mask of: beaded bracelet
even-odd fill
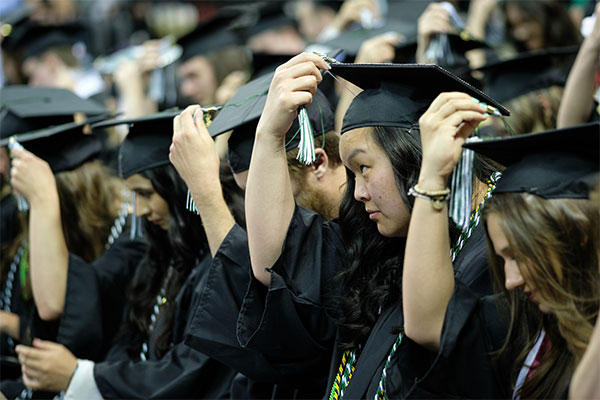
[[[450,189],[448,188],[442,190],[436,191],[426,191],[419,188],[418,185],[415,185],[409,189],[408,194],[409,195],[414,197],[426,199],[432,201],[432,206],[436,211],[440,211],[443,209],[444,203],[449,201],[450,197]]]

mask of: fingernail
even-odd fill
[[[473,97],[472,96],[472,100],[476,102],[476,103],[480,103],[480,102],[477,98]]]
[[[488,113],[484,113],[483,116],[487,117],[490,115]]]
[[[482,109],[486,110],[488,109],[488,105],[486,103],[482,102],[480,102],[480,107],[481,105]]]

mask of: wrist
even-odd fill
[[[31,203],[32,206],[48,208],[46,209],[50,210],[59,207],[59,198],[57,193],[55,187],[53,187],[46,190],[40,190],[33,193],[30,196],[27,200]]]

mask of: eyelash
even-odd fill
[[[138,195],[145,198],[149,198],[151,197],[153,193],[148,191],[138,191],[137,194]]]

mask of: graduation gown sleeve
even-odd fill
[[[191,312],[198,304],[200,292],[196,289],[206,284],[207,268],[210,264],[210,257],[206,257],[193,271],[175,300],[172,330],[172,348],[160,358],[155,358],[154,341],[150,340],[149,360],[145,361],[120,360],[97,363],[94,368],[94,378],[103,398],[206,398],[215,399],[228,397],[232,380],[235,374],[230,368],[188,346],[183,342],[184,334],[191,321]],[[158,326],[163,320],[159,317],[155,331],[159,331]]]
[[[194,315],[186,335],[185,343],[191,347],[207,355],[220,361],[246,376],[259,381],[277,381],[280,372],[260,353],[240,347],[236,333],[236,324],[243,300],[252,277],[246,231],[236,224],[232,228],[217,251],[209,268],[207,279],[196,288],[200,291],[200,299],[193,311]]]
[[[122,234],[106,252],[91,265],[73,254],[69,255],[65,304],[62,316],[59,320],[47,322],[34,316],[33,329],[37,337],[45,337],[65,345],[76,357],[96,361],[102,360],[110,347],[120,325],[126,301],[126,289],[136,267],[145,252],[146,244],[140,240],[130,240],[127,234]],[[48,333],[51,326],[57,325],[54,336]]]
[[[345,261],[345,250],[337,223],[324,223],[318,214],[297,206],[294,212],[283,247],[281,256],[272,268],[270,285],[268,289],[255,279],[251,279],[247,292],[243,300],[237,323],[237,337],[243,347],[256,350],[277,361],[283,374],[297,374],[300,370],[320,376],[327,375],[327,368],[333,347],[337,329],[334,321],[335,309],[334,277],[343,268]]]
[[[390,398],[438,398],[442,397],[499,398],[510,397],[510,385],[506,380],[510,370],[510,364],[504,358],[494,359],[491,353],[501,348],[507,332],[508,322],[497,306],[498,297],[492,294],[491,284],[487,263],[487,251],[484,241],[484,233],[481,224],[474,232],[454,263],[456,286],[446,311],[439,352],[431,352],[405,337],[399,350],[393,358],[387,373],[386,392]]]

